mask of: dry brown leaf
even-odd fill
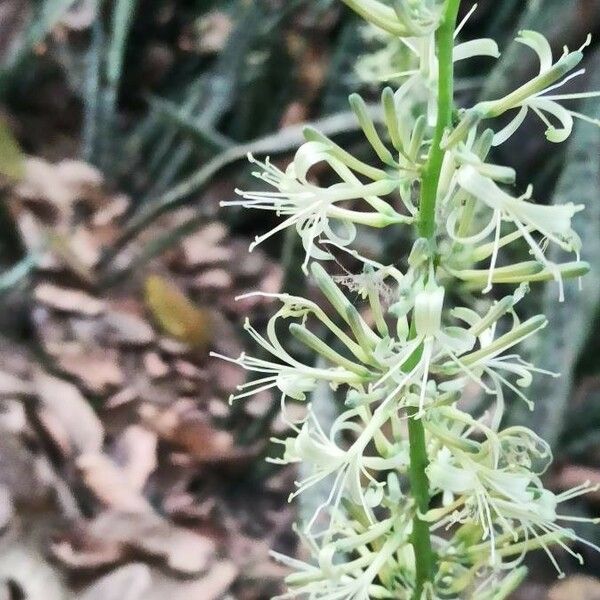
[[[149,476],[157,468],[157,434],[139,425],[131,425],[125,429],[115,444],[114,453],[114,458],[121,468],[131,487],[140,493],[144,487]]]
[[[211,416],[218,419],[226,418],[230,413],[228,404],[224,400],[220,398],[211,398],[207,404],[208,410]]]
[[[194,459],[200,462],[217,462],[230,460],[244,456],[241,450],[235,448],[233,436],[228,432],[214,429],[203,414],[198,413],[180,422],[173,435],[173,441],[187,450]]]
[[[0,398],[7,398],[23,396],[29,396],[33,394],[33,388],[31,384],[7,372],[0,371]]]
[[[24,245],[30,253],[41,254],[41,256],[38,260],[37,267],[42,270],[54,271],[60,269],[60,263],[57,259],[51,252],[47,251],[48,242],[47,229],[32,213],[27,210],[21,210],[15,217],[16,225],[19,231],[20,237],[23,241]]]
[[[187,355],[191,352],[191,347],[189,344],[170,338],[167,337],[159,339],[159,349],[166,354],[173,356],[182,356]]]
[[[246,380],[246,376],[243,370],[238,367],[240,366],[224,361],[218,361],[214,360],[209,362],[209,367],[215,379],[218,389],[226,393],[232,393],[240,385],[244,384]]]
[[[72,598],[67,590],[62,576],[55,567],[47,561],[35,540],[27,539],[24,534],[15,539],[14,534],[10,533],[0,541],[0,581],[11,581],[13,590],[17,593],[10,598],[22,598],[28,600],[66,600]]]
[[[181,244],[184,262],[187,268],[195,268],[210,265],[221,262],[228,262],[233,258],[232,251],[230,247],[222,243],[227,235],[227,228],[221,223],[211,223],[184,239]]]
[[[148,374],[151,379],[160,379],[166,377],[169,373],[169,366],[161,358],[157,352],[149,352],[144,355],[144,366]]]
[[[178,582],[163,576],[154,576],[152,592],[146,600],[163,600],[167,598],[171,600],[217,600],[225,594],[238,576],[238,571],[235,565],[229,561],[220,561],[214,565],[206,576],[190,582]]]
[[[69,288],[60,287],[49,283],[42,283],[37,285],[34,291],[34,296],[37,301],[56,310],[69,313],[73,313],[85,315],[91,317],[98,316],[105,310],[106,306],[103,301],[88,294],[80,290]]]
[[[12,495],[8,487],[0,484],[0,530],[4,530],[10,522],[14,514],[14,507],[12,499]]]
[[[73,454],[73,448],[69,434],[59,417],[50,410],[42,406],[37,409],[37,417],[45,432],[51,439],[55,447],[63,456],[67,456]]]
[[[56,270],[59,262],[83,281],[84,283],[91,284],[95,283],[95,277],[92,271],[93,266],[100,256],[94,258],[90,256],[90,252],[89,248],[80,248],[78,249],[74,247],[75,241],[70,232],[68,236],[55,231],[51,231],[46,234],[47,246],[50,252],[47,253],[48,263]],[[84,243],[80,237],[79,246]]]
[[[233,277],[226,269],[212,269],[204,272],[195,277],[193,284],[195,288],[202,290],[206,289],[223,290],[230,289],[233,285]]]
[[[184,448],[196,462],[209,463],[234,460],[240,458],[247,457],[248,453],[235,447],[233,437],[229,432],[215,429],[208,421],[205,415],[196,409],[189,411],[182,410],[185,404],[162,410],[148,403],[140,407],[140,415],[146,424],[154,430],[158,435],[174,444]]]
[[[265,293],[279,293],[282,287],[284,278],[284,271],[280,265],[271,265],[257,287]]]
[[[151,512],[152,508],[131,482],[126,472],[121,469],[106,455],[99,452],[95,453],[92,452],[79,456],[76,463],[81,472],[84,481],[98,499],[106,506],[121,511],[138,512]]]
[[[139,397],[139,390],[137,386],[129,386],[124,388],[106,400],[104,407],[110,409],[114,409],[129,403],[136,401]]]
[[[87,349],[80,347],[68,352],[58,355],[58,363],[61,369],[75,378],[89,391],[95,394],[104,394],[124,384],[124,376],[119,363],[119,356],[114,350]]]
[[[152,586],[151,574],[148,566],[143,564],[130,564],[113,571],[99,580],[91,586],[84,590],[79,597],[80,600],[139,600],[146,599],[149,592]]]
[[[23,433],[27,426],[27,418],[23,404],[23,403],[11,398],[0,402],[0,431],[4,434],[14,434],[18,435]]]
[[[153,513],[138,513],[108,511],[101,514],[90,523],[89,531],[92,536],[108,542],[119,542],[131,548],[148,555],[163,558],[170,568],[181,573],[191,575],[205,571],[212,561],[215,554],[215,546],[213,541],[190,530],[175,526],[165,519]]]
[[[110,342],[126,346],[144,346],[149,344],[154,341],[155,337],[154,331],[147,321],[132,313],[120,310],[108,310],[104,316],[103,321],[109,331],[108,335]]]
[[[600,600],[600,580],[594,577],[581,575],[577,575],[568,578],[553,585],[549,592],[548,600]]]
[[[102,424],[94,411],[78,389],[71,383],[49,375],[38,368],[34,375],[33,382],[39,398],[41,406],[52,415],[64,431],[73,450],[78,454],[99,452],[103,445],[104,433]]]
[[[174,362],[174,368],[177,373],[181,376],[192,380],[201,381],[207,381],[208,375],[206,371],[199,368],[190,362],[179,359]]]
[[[15,189],[17,196],[32,202],[49,204],[57,213],[63,223],[68,224],[72,222],[74,203],[79,200],[91,190],[99,187],[103,180],[102,175],[95,168],[80,161],[65,160],[57,164],[52,164],[40,158],[30,157],[25,160],[25,175],[23,179]]]
[[[121,544],[115,543],[108,543],[104,541],[100,543],[92,544],[89,539],[84,539],[82,543],[77,543],[76,550],[73,543],[68,540],[59,540],[51,543],[49,547],[52,556],[64,566],[70,569],[76,570],[85,569],[99,569],[116,564],[123,559],[124,554],[124,550]]]
[[[180,420],[180,416],[174,408],[161,410],[157,407],[149,403],[145,403],[139,407],[139,414],[143,422],[147,425],[162,438],[168,440],[172,439],[175,430]]]

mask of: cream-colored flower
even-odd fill
[[[249,159],[262,169],[253,175],[274,187],[276,191],[240,192],[241,200],[222,202],[221,206],[240,206],[253,209],[272,211],[285,219],[264,235],[258,236],[250,246],[250,250],[273,235],[291,226],[296,226],[306,252],[306,258],[303,265],[305,272],[310,258],[325,260],[332,258],[329,253],[320,249],[316,244],[321,237],[342,246],[350,244],[356,236],[356,224],[380,228],[396,223],[404,223],[410,220],[396,212],[378,196],[392,193],[398,186],[398,181],[388,177],[362,185],[343,163],[332,156],[327,146],[317,142],[307,142],[298,151],[293,161],[284,172],[268,160],[262,163],[250,155]],[[341,182],[325,188],[312,184],[308,178],[308,170],[319,162],[325,162],[343,178]],[[355,200],[369,201],[370,197],[377,199],[379,212],[363,212],[342,207],[338,203]]]
[[[570,51],[566,48],[560,58],[554,63],[550,44],[543,35],[534,31],[524,30],[519,33],[516,41],[533,49],[538,56],[540,66],[538,75],[504,97],[496,100],[480,102],[466,112],[458,127],[451,133],[444,143],[449,147],[465,137],[469,130],[478,124],[480,120],[497,117],[510,110],[518,110],[516,116],[502,129],[495,134],[494,145],[499,145],[505,142],[517,131],[530,110],[534,112],[546,126],[546,138],[552,142],[564,142],[572,133],[574,117],[600,126],[600,121],[593,119],[562,106],[560,102],[600,96],[600,92],[593,92],[566,94],[551,94],[557,89],[563,86],[572,79],[585,73],[585,69],[574,71],[583,58],[583,51],[591,41],[591,35],[577,51]]]
[[[495,230],[494,246],[489,271],[488,290],[491,285],[500,243],[500,228],[503,221],[513,222],[518,232],[518,236],[524,239],[529,246],[534,258],[554,273],[554,277],[560,283],[560,298],[564,298],[560,268],[546,258],[541,243],[533,239],[532,232],[537,232],[542,235],[545,242],[555,243],[565,251],[579,253],[581,241],[571,226],[572,217],[578,212],[583,210],[584,206],[571,203],[554,206],[539,205],[529,201],[531,191],[520,197],[515,197],[505,192],[491,179],[483,175],[473,166],[467,165],[459,168],[458,179],[459,186],[492,211],[492,216],[487,227],[483,231],[488,234]]]

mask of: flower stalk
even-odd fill
[[[559,506],[596,488],[586,484],[558,494],[544,488],[542,476],[553,459],[548,445],[526,427],[502,428],[507,390],[533,409],[527,390],[535,376],[558,377],[520,358],[517,347],[549,324],[542,314],[520,321],[517,308],[532,284],[557,281],[561,301],[563,279],[583,276],[590,266],[580,259],[581,243],[571,224],[581,205],[550,206],[532,201],[533,188],[515,197],[516,171],[488,160],[493,148],[517,133],[529,110],[545,122],[547,140],[557,143],[569,137],[575,117],[586,118],[560,104],[599,93],[557,95],[553,91],[582,72],[575,69],[588,42],[554,61],[548,41],[539,33],[522,30],[516,40],[538,53],[540,73],[503,97],[454,112],[454,63],[474,57],[498,58],[499,48],[492,39],[455,42],[471,12],[457,25],[460,0],[342,0],[390,43],[381,56],[388,61],[401,52],[403,69],[388,64],[373,70],[400,80],[396,90],[386,86],[381,97],[384,127],[377,125],[358,93],[348,99],[376,161],[369,165],[318,131],[307,127],[303,143],[286,169],[249,157],[260,168],[253,174],[271,189],[267,191],[239,191],[240,199],[222,204],[273,212],[281,221],[254,241],[251,247],[284,230],[297,232],[304,246],[305,260],[300,266],[321,291],[321,302],[287,294],[251,292],[280,304],[263,334],[246,322],[245,329],[262,352],[260,359],[243,352],[237,359],[219,356],[257,375],[230,398],[237,401],[271,390],[281,394],[282,413],[291,433],[280,441],[282,455],[269,459],[276,464],[302,464],[302,476],[289,500],[329,483],[330,494],[297,530],[311,557],[307,562],[273,553],[274,558],[292,568],[282,600],[414,600],[461,599],[505,600],[527,575],[522,559],[528,551],[543,549],[561,577],[563,571],[551,548],[556,545],[580,562],[583,558],[569,546],[575,541],[600,550],[568,528],[569,521],[598,521],[570,515]],[[360,255],[353,245],[364,227],[391,231],[413,224],[417,238],[401,269]],[[301,421],[288,419],[287,402],[306,402],[323,382],[342,400],[333,424],[324,425],[309,403]],[[476,385],[490,400],[491,408],[479,415],[463,412],[460,401],[468,386]],[[336,249],[364,266],[361,273],[334,276],[325,266]],[[483,310],[449,304],[461,289],[482,292]],[[530,251],[527,260],[496,266],[505,248],[520,243]],[[549,243],[575,255],[576,261],[551,262],[544,254]],[[290,338],[318,359],[318,367],[285,350]],[[509,295],[485,301],[498,283],[517,286]],[[514,109],[517,113],[509,124],[494,130],[496,117]],[[312,168],[330,173],[327,187],[315,182]]]
[[[444,134],[451,123],[454,104],[454,63],[453,59],[454,39],[460,0],[447,0],[440,26],[435,35],[439,67],[437,119],[432,144],[422,178],[419,221],[417,225],[419,236],[428,240],[431,248],[435,248],[435,218],[438,189],[444,156],[444,151],[441,146]],[[424,426],[422,420],[418,419],[418,410],[412,406],[408,411],[408,430],[410,450],[409,478],[412,492],[418,509],[413,519],[412,541],[416,558],[416,581],[413,599],[420,600],[424,586],[431,579],[434,571],[434,560],[428,523],[420,517],[429,511],[429,485],[426,474],[428,463]]]

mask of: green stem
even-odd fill
[[[441,25],[436,33],[436,41],[439,64],[438,89],[438,116],[430,153],[423,172],[418,230],[419,235],[429,240],[432,248],[435,244],[435,216],[437,195],[444,154],[441,144],[445,130],[451,125],[454,93],[454,77],[453,57],[454,35],[460,0],[447,0]],[[434,572],[434,557],[428,523],[420,518],[418,514],[425,514],[428,510],[430,501],[428,480],[426,474],[428,463],[425,432],[422,420],[416,419],[417,407],[408,410],[408,429],[410,448],[409,480],[417,509],[413,522],[412,542],[416,560],[416,579],[413,600],[420,600],[426,583],[432,580]],[[418,360],[421,356],[415,356],[412,360]]]
[[[436,43],[438,51],[439,68],[438,85],[438,110],[437,121],[429,157],[423,172],[418,230],[420,235],[433,241],[435,234],[435,210],[439,180],[444,156],[444,151],[441,144],[445,130],[451,125],[453,105],[454,83],[453,51],[454,43],[454,33],[460,0],[447,0],[442,23],[436,34]]]
[[[418,511],[423,514],[429,510],[429,491],[428,480],[425,472],[428,462],[426,447],[425,433],[422,420],[416,419],[417,407],[411,407],[408,411],[408,430],[410,449],[410,456],[409,477],[412,494],[415,500]],[[434,560],[428,523],[420,518],[419,514],[415,514],[413,521],[412,541],[416,562],[416,582],[413,596],[414,600],[421,600],[424,584],[432,579],[434,568]]]

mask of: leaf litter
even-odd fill
[[[249,421],[267,414],[271,400],[267,397],[247,407],[230,407],[225,399],[243,380],[239,371],[208,359],[209,349],[234,354],[243,350],[236,324],[241,310],[263,319],[270,309],[264,300],[242,308],[231,305],[229,297],[266,285],[275,291],[280,280],[276,266],[260,251],[249,260],[239,260],[241,244],[220,221],[212,220],[112,288],[98,286],[100,256],[119,236],[129,201],[123,194],[110,192],[98,171],[79,161],[49,162],[28,157],[21,182],[10,190],[6,203],[27,250],[40,256],[28,278],[28,315],[35,351],[14,351],[12,343],[0,339],[0,542],[0,561],[14,569],[14,578],[0,568],[0,592],[38,600],[70,599],[99,600],[135,599],[216,600],[243,588],[240,598],[251,600],[267,597],[281,590],[282,569],[271,564],[267,550],[283,540],[294,517],[286,498],[294,476],[283,471],[253,480],[254,465],[263,464],[264,440],[243,445],[236,440]],[[184,217],[176,212],[164,217],[140,236],[139,245]],[[23,533],[24,522],[31,522],[30,534]],[[136,254],[136,244],[131,244],[129,259]],[[262,440],[270,436],[268,421]]]

